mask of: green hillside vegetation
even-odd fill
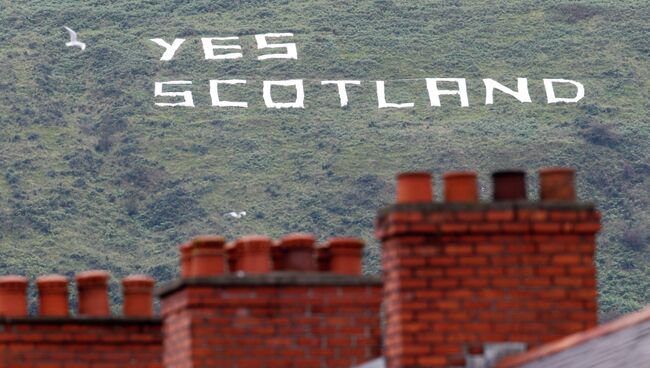
[[[376,210],[392,201],[395,173],[410,169],[433,170],[438,188],[443,171],[467,169],[479,171],[483,198],[487,200],[491,192],[489,172],[512,167],[529,169],[531,199],[536,197],[535,169],[546,166],[569,166],[577,168],[579,197],[596,201],[605,218],[597,255],[601,312],[605,319],[650,304],[650,92],[650,4],[646,1],[400,1],[396,0],[310,1],[51,1],[42,1],[1,1],[0,8],[0,265],[2,272],[36,275],[55,272],[70,275],[82,269],[108,269],[115,280],[131,273],[147,273],[164,282],[178,274],[176,245],[199,233],[218,233],[230,238],[253,232],[277,237],[290,232],[313,232],[322,240],[334,235],[362,236],[367,242],[366,272],[379,272],[379,248],[372,231]],[[262,80],[305,79],[306,109],[266,109],[262,99]],[[467,78],[471,107],[460,108],[457,97],[443,97],[441,108],[430,107],[424,80],[389,81],[425,77]],[[299,60],[260,60],[253,34],[293,31]],[[155,107],[154,81],[191,80],[196,108]],[[541,78],[567,78],[585,83],[586,97],[577,104],[547,105]],[[485,106],[482,78],[492,78],[514,88],[518,77],[528,77],[533,103],[524,104],[497,92],[494,105]],[[243,58],[235,60],[203,60],[200,37],[240,36]],[[209,79],[247,79],[249,84],[224,90],[222,99],[249,101],[249,109],[217,109],[210,107]],[[340,109],[335,86],[320,86],[320,79],[361,79],[362,85],[349,87],[350,106]],[[374,80],[386,80],[389,100],[416,103],[411,109],[377,109]],[[149,38],[187,38],[171,62],[158,61],[163,50]],[[84,52],[63,46],[69,38],[62,25],[71,26],[89,46]],[[240,221],[223,217],[223,212],[246,210],[249,215]],[[112,286],[115,303],[120,301],[115,282]]]

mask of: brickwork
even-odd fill
[[[595,326],[597,322],[595,271],[593,260],[596,234],[599,229],[600,214],[590,205],[567,202],[530,202],[518,200],[484,204],[474,203],[415,203],[397,204],[382,212],[378,218],[376,232],[382,242],[385,300],[387,327],[384,354],[390,367],[442,367],[465,364],[464,357],[468,348],[490,342],[523,342],[535,346]],[[513,191],[519,197],[521,190]]]
[[[186,254],[184,267],[192,272],[159,290],[165,339],[164,362],[166,367],[190,368],[209,367],[347,367],[381,356],[380,309],[382,297],[382,285],[379,278],[360,276],[361,255],[363,243],[356,239],[342,238],[317,246],[311,234],[291,234],[274,243],[269,237],[249,236],[228,243],[217,237],[199,237],[181,247],[181,252]],[[196,245],[205,243],[205,239],[213,239],[214,251],[226,256],[208,264],[196,250]],[[195,267],[201,261],[202,267]]]
[[[16,276],[0,276],[0,368],[47,368],[122,367],[155,368],[162,367],[162,339],[161,321],[151,316],[153,280],[140,274],[124,278],[124,317],[110,317],[107,291],[108,273],[97,270],[78,273],[76,278],[79,300],[78,316],[71,316],[68,307],[68,279],[60,275],[48,275],[40,277],[36,280],[39,296],[39,316],[27,317],[28,308],[26,294],[28,283],[27,278]]]
[[[381,285],[378,279],[358,276],[354,277],[337,275],[278,272],[264,275],[252,275],[241,278],[226,275],[221,277],[181,282],[162,295],[162,313],[166,338],[164,361],[166,367],[349,367],[381,355],[379,308],[382,296]]]
[[[162,337],[160,321],[149,319],[134,319],[108,318],[100,319],[51,318],[47,319],[0,319],[0,367],[13,368],[71,368],[112,367],[155,368],[162,367]]]
[[[21,275],[0,276],[0,367],[72,368],[77,367],[256,368],[315,367],[346,368],[384,356],[388,367],[438,367],[467,366],[488,347],[524,346],[535,347],[597,325],[596,281],[594,261],[595,237],[600,228],[600,215],[591,204],[575,202],[574,171],[563,167],[540,170],[540,201],[527,201],[525,173],[514,170],[494,173],[494,202],[478,203],[477,174],[470,172],[446,173],[443,204],[434,202],[431,175],[424,172],[399,174],[395,204],[379,212],[375,231],[382,244],[383,279],[361,275],[362,240],[351,238],[335,238],[317,246],[313,234],[293,233],[276,241],[264,236],[246,236],[228,243],[220,236],[199,236],[180,246],[181,277],[156,290],[161,300],[161,319],[154,318],[152,304],[154,280],[142,274],[123,278],[123,317],[111,317],[107,289],[109,273],[97,270],[78,273],[75,278],[79,296],[77,316],[70,315],[67,277],[51,274],[36,279],[39,296],[39,316],[28,317],[27,292],[29,280]]]

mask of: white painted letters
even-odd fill
[[[184,101],[175,103],[154,103],[158,106],[179,106],[194,107],[193,97],[191,91],[176,92],[163,92],[163,85],[177,85],[192,84],[192,81],[171,81],[167,82],[155,82],[155,86],[154,91],[155,96],[170,97],[184,96]]]
[[[570,103],[574,103],[580,101],[584,96],[584,86],[580,83],[572,80],[560,79],[543,79],[543,81],[546,92],[548,104],[563,102]],[[556,97],[553,85],[555,83],[568,83],[574,85],[577,89],[575,98],[564,98]]]
[[[160,60],[163,61],[167,61],[171,60],[175,53],[185,40],[186,39],[175,39],[171,45],[169,44],[161,38],[150,39],[150,40],[160,46],[165,48],[165,51],[162,56]]]
[[[258,60],[275,59],[297,59],[297,48],[295,43],[273,44],[269,44],[267,41],[267,37],[271,38],[282,37],[293,37],[293,33],[270,33],[266,34],[254,35],[259,49],[272,48],[286,48],[287,52],[283,54],[269,54],[263,55],[258,57]]]
[[[221,107],[239,107],[248,108],[248,102],[239,102],[221,101],[219,97],[218,86],[220,84],[246,84],[246,80],[232,79],[234,80],[210,80],[210,91],[212,106]]]
[[[336,84],[337,86],[340,99],[340,106],[343,107],[348,105],[348,98],[346,88],[346,84],[360,85],[360,81],[356,80],[327,80],[325,81],[321,81],[321,85]]]
[[[206,60],[229,59],[236,59],[242,57],[242,53],[238,52],[229,53],[223,54],[219,54],[215,55],[213,51],[220,49],[230,49],[241,50],[241,45],[214,45],[213,42],[215,40],[219,41],[228,40],[238,40],[240,37],[213,37],[211,38],[203,38],[201,39]]]
[[[403,108],[414,107],[414,103],[387,103],[385,95],[385,85],[384,81],[376,81],[377,96],[378,102],[378,108]]]
[[[494,103],[493,100],[494,89],[498,89],[498,90],[514,97],[519,101],[523,103],[528,102],[528,103],[532,102],[528,90],[528,84],[526,78],[517,78],[518,84],[517,91],[514,91],[507,87],[492,79],[482,79],[485,85],[486,91],[486,97],[485,104],[490,105]]]
[[[359,86],[363,83],[376,83],[377,108],[413,108],[416,102],[387,102],[385,82],[394,83],[408,82],[413,87],[425,80],[430,106],[441,107],[441,96],[451,96],[459,99],[461,108],[470,106],[466,78],[412,78],[414,77],[386,80],[322,79],[309,79],[265,80],[266,75],[256,75],[247,81],[256,86],[262,85],[263,99],[266,107],[278,109],[287,108],[304,108],[305,98],[304,83],[336,86],[341,107],[349,106],[349,98],[347,89],[348,85]],[[245,52],[240,40],[247,37],[254,37],[257,44],[258,54],[248,56],[259,60],[278,59],[297,60],[297,45],[293,42],[279,43],[280,39],[294,37],[294,33],[265,33],[255,35],[200,38],[204,60],[216,60],[243,59]],[[533,83],[542,83],[545,89],[547,104],[568,103],[576,103],[585,97],[585,88],[582,83],[568,79],[544,79]],[[503,101],[511,101],[515,99],[520,103],[532,103],[527,78],[517,77],[517,88],[513,89],[491,78],[484,78],[485,105],[494,105],[495,93],[509,95]],[[191,85],[193,81],[178,80],[163,82],[155,82],[154,97],[164,97],[163,102],[154,101],[156,106],[179,106],[194,107],[192,89],[164,93],[163,88],[172,89],[181,85]],[[212,107],[231,107],[248,108],[248,102],[220,100],[219,88],[236,89],[247,91],[248,86],[232,87],[236,84],[248,84],[246,80],[229,75],[212,75],[207,78],[225,78],[209,80],[209,90]],[[170,43],[161,38],[148,39],[164,49],[160,61],[172,60],[186,40],[182,38],[176,38]],[[294,101],[274,102],[272,95],[272,88],[276,86],[276,99],[282,99],[277,89],[286,90],[286,87],[294,87],[296,95]],[[404,98],[406,92],[411,92],[403,87],[393,91],[395,99]],[[456,88],[440,89],[438,83],[455,84]],[[563,97],[558,97],[555,90],[560,84],[560,93]],[[234,69],[228,68],[220,71],[227,72]],[[327,93],[326,88],[322,88],[323,93]],[[420,95],[416,90],[413,95]],[[571,92],[575,87],[575,95]]]
[[[267,108],[304,108],[304,93],[303,80],[287,80],[283,81],[263,81],[263,98]],[[271,95],[271,86],[294,86],[296,90],[296,100],[292,103],[284,103],[274,102]]]
[[[467,91],[466,82],[464,78],[426,78],[426,83],[430,101],[431,106],[441,106],[440,99],[440,95],[460,95],[460,102],[462,107],[466,107],[469,106],[468,96]],[[439,90],[436,82],[454,82],[458,84],[458,90]]]

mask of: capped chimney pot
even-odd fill
[[[222,237],[209,235],[207,236],[200,236],[193,239],[192,254],[191,276],[196,277],[206,277],[219,275],[224,273],[225,266],[224,251],[225,239]]]
[[[181,277],[184,278],[189,277],[191,273],[191,264],[193,243],[190,241],[183,244],[179,247],[180,251],[181,271]]]
[[[250,235],[239,238],[234,244],[234,253],[237,258],[237,269],[242,272],[257,274],[270,272],[272,267],[271,264],[271,249],[273,242],[271,238],[265,236],[255,235]]]
[[[27,278],[19,275],[9,275],[0,277],[0,316],[9,317],[25,317],[27,314],[27,306],[26,291],[28,284]]]
[[[131,275],[124,278],[122,282],[124,298],[123,311],[123,315],[127,317],[151,317],[153,314],[152,301],[153,303],[153,289],[155,282],[153,278],[145,275]]]
[[[506,170],[502,171],[498,171],[492,174],[494,191],[494,201],[503,201],[526,200],[527,196],[525,178],[525,172],[518,170]]]
[[[413,203],[424,203],[433,201],[432,175],[427,172],[405,172],[407,173],[402,173],[397,176],[396,201],[398,204]]]
[[[68,280],[65,276],[53,274],[39,277],[36,281],[39,295],[39,315],[45,317],[67,317],[69,313],[68,296]]]
[[[444,186],[445,202],[450,203],[474,203],[478,202],[477,179],[476,173],[472,172],[451,172],[444,174]]]
[[[335,273],[350,275],[361,275],[361,265],[362,251],[365,243],[360,239],[354,238],[331,238],[328,243],[330,255],[330,270]]]
[[[273,246],[273,258],[274,264],[273,269],[283,271],[317,271],[317,266],[315,254],[315,238],[313,235],[304,233],[294,233],[281,238],[280,241]]]
[[[110,315],[108,296],[108,282],[109,276],[108,272],[101,270],[92,270],[79,273],[76,276],[76,280],[78,291],[79,304],[78,302],[79,315],[86,316],[104,317]]]
[[[552,167],[539,170],[540,192],[540,199],[543,201],[562,201],[571,202],[576,200],[575,185],[574,186],[575,176],[575,170],[570,168],[556,167]]]

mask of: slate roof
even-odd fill
[[[557,341],[540,346],[524,353],[508,357],[499,363],[498,368],[540,368],[544,367],[597,368],[613,367],[620,368],[637,368],[650,367],[650,306],[642,310],[589,330],[571,335]]]

